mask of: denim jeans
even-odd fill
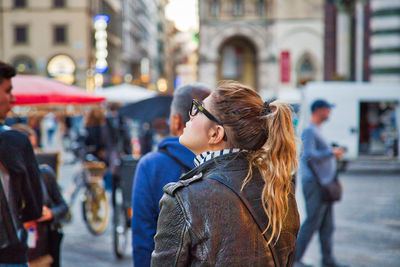
[[[303,181],[303,188],[307,217],[300,229],[296,244],[295,261],[300,261],[315,231],[319,231],[319,236],[323,263],[328,264],[333,262],[332,252],[333,242],[333,233],[334,229],[333,218],[333,204],[322,201],[322,191],[320,185],[314,180]]]

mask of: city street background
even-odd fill
[[[176,88],[191,82],[201,82],[214,89],[220,80],[235,80],[256,90],[265,102],[275,97],[293,106],[293,123],[299,136],[310,118],[310,105],[315,99],[322,98],[334,105],[330,119],[322,127],[323,136],[330,142],[347,148],[346,159],[355,160],[340,177],[344,187],[344,198],[334,206],[336,226],[334,250],[338,260],[351,266],[390,267],[400,266],[400,15],[400,0],[261,0],[257,1],[217,0],[0,0],[0,60],[13,65],[19,74],[13,78],[13,91],[16,101],[5,123],[10,125],[16,122],[25,123],[42,135],[43,151],[61,152],[62,158],[59,174],[59,181],[65,194],[71,184],[74,174],[79,171],[79,164],[67,164],[72,156],[63,150],[77,144],[85,149],[78,139],[83,137],[90,109],[110,119],[113,110],[125,105],[135,105],[141,100],[163,95],[171,96]],[[130,246],[124,259],[118,261],[113,254],[111,210],[109,224],[104,234],[97,236],[91,235],[83,221],[79,197],[72,208],[72,221],[64,227],[65,234],[62,253],[62,266],[132,266]],[[129,143],[133,155],[138,157],[155,148],[160,139],[168,135],[168,112],[163,112],[163,116],[144,122],[143,116],[129,123]],[[320,267],[320,251],[316,234],[304,256],[305,263]],[[303,195],[299,178],[297,185],[297,197],[301,220],[305,219]],[[49,136],[57,128],[53,144],[48,146]],[[61,139],[75,132],[67,141],[63,149]],[[146,105],[150,110],[160,110],[160,105]]]
[[[400,206],[400,195],[397,191],[400,187],[400,166],[390,165],[382,168],[382,165],[366,161],[370,168],[365,171],[364,165],[360,166],[353,164],[349,166],[350,171],[339,176],[344,186],[344,198],[335,205],[335,220],[336,224],[334,250],[339,261],[354,266],[375,267],[379,266],[396,267],[400,264]],[[91,235],[83,222],[79,201],[76,201],[73,210],[73,221],[64,228],[65,234],[63,243],[62,258],[63,266],[86,266],[90,267],[123,266],[132,266],[131,253],[130,245],[126,257],[122,260],[117,260],[113,254],[112,241],[111,220],[105,233],[99,236]],[[320,263],[320,254],[317,235],[314,235],[303,261],[317,267]],[[75,171],[79,170],[77,165],[62,164],[60,182],[64,190],[68,187]],[[301,188],[301,183],[298,183],[296,193],[301,220],[305,219],[304,203]],[[64,153],[64,158],[67,162],[70,155]]]

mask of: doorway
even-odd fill
[[[243,37],[237,36],[224,42],[219,51],[220,58],[218,64],[218,80],[235,80],[239,82],[249,86],[257,90],[256,77],[257,68],[256,65],[256,50],[254,46],[250,41]]]

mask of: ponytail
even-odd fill
[[[268,137],[264,147],[250,154],[249,165],[250,165],[249,172],[242,185],[242,190],[247,183],[251,180],[253,172],[252,166],[257,167],[265,184],[263,188],[261,197],[264,210],[269,219],[267,227],[264,232],[270,231],[271,233],[268,244],[275,240],[275,242],[278,240],[282,229],[283,221],[287,214],[289,198],[291,188],[290,184],[293,176],[297,168],[296,149],[296,140],[292,123],[290,107],[286,104],[276,101],[269,104],[270,111],[265,120]]]
[[[269,231],[271,233],[268,244],[278,240],[281,232],[284,220],[288,212],[290,190],[292,177],[297,168],[296,147],[296,140],[292,123],[290,105],[277,101],[265,105],[257,93],[250,88],[236,82],[226,81],[221,83],[213,94],[213,102],[212,111],[223,124],[228,136],[228,146],[240,148],[249,151],[249,171],[242,184],[241,191],[253,177],[253,167],[257,168],[264,182],[261,198],[264,210],[269,219],[265,232]]]

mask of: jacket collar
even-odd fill
[[[226,155],[239,152],[243,150],[239,148],[231,148],[229,149],[225,149],[217,151],[210,151],[204,152],[200,154],[195,157],[194,162],[195,166],[197,167],[210,160],[217,157],[224,155]]]
[[[214,157],[213,160],[209,160],[198,166],[193,169],[180,177],[180,180],[184,180],[188,179],[197,174],[209,172],[211,169],[215,169],[217,166],[215,165],[220,165],[225,167],[230,164],[231,160],[238,157],[242,158],[244,156],[245,150],[241,150],[240,152],[231,153]],[[246,161],[245,160],[246,164],[242,166],[239,166],[237,161],[234,162],[235,166],[241,169],[244,166],[248,166]]]

